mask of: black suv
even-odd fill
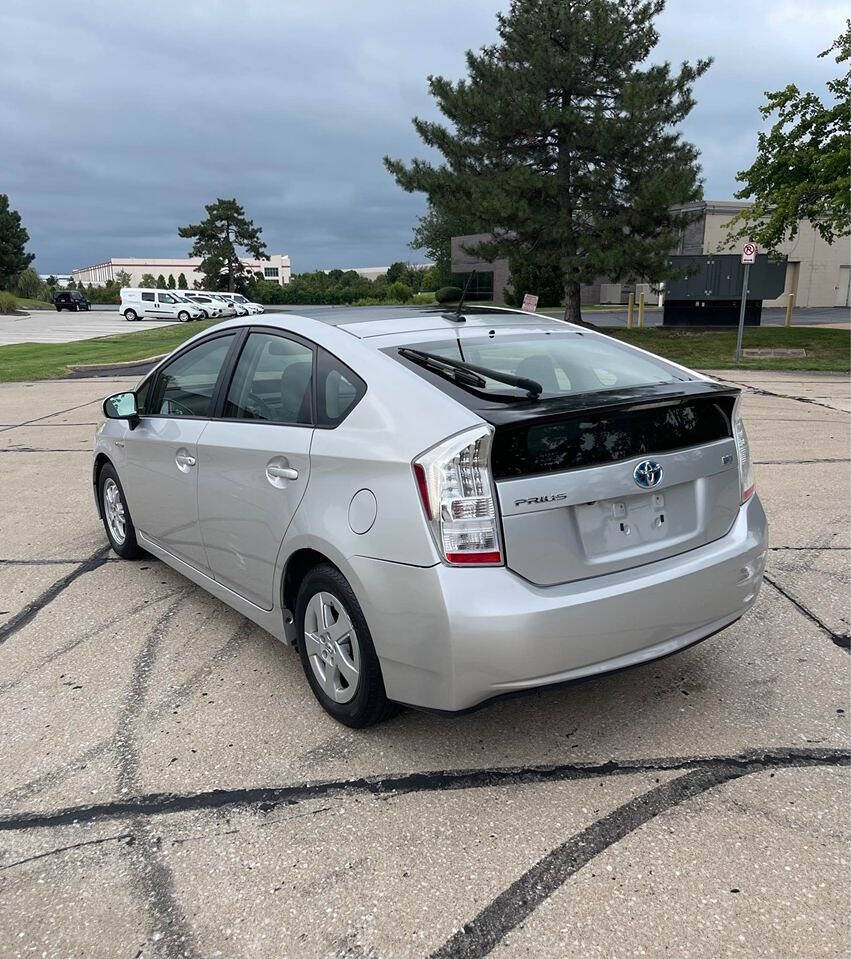
[[[75,290],[57,292],[54,297],[54,304],[57,311],[67,309],[72,311],[85,310],[90,310],[91,304],[83,294]]]

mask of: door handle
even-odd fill
[[[299,475],[298,470],[288,467],[271,465],[266,468],[267,477],[277,479],[292,480],[296,480]]]

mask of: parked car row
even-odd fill
[[[157,317],[167,319],[177,319],[180,323],[203,319],[241,317],[265,312],[263,306],[252,302],[240,294],[204,291],[166,290],[151,288],[126,287],[121,289],[120,310],[126,320],[132,322],[145,317]]]

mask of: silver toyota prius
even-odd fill
[[[403,704],[443,711],[465,710],[490,698],[632,666],[679,651],[729,626],[756,603],[767,550],[767,522],[756,491],[738,391],[585,327],[527,313],[472,307],[459,314],[342,311],[325,320],[276,314],[227,321],[190,339],[153,369],[134,390],[108,397],[95,445],[93,480],[97,506],[113,550],[128,560],[148,551],[298,651],[314,696],[333,717],[352,727],[377,723]]]

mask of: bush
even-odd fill
[[[400,281],[390,282],[387,288],[386,299],[392,302],[398,302],[407,303],[412,299],[413,293],[410,287]]]
[[[16,312],[18,304],[14,295],[6,292],[0,291],[0,314]]]
[[[450,286],[448,287],[444,287],[437,291],[435,298],[438,303],[450,303],[459,301],[463,291],[458,287]]]
[[[435,292],[421,292],[414,295],[413,300],[414,304],[431,304],[435,303]]]
[[[33,269],[27,268],[18,275],[16,283],[16,293],[23,298],[34,299],[38,297],[42,283],[41,279]]]

